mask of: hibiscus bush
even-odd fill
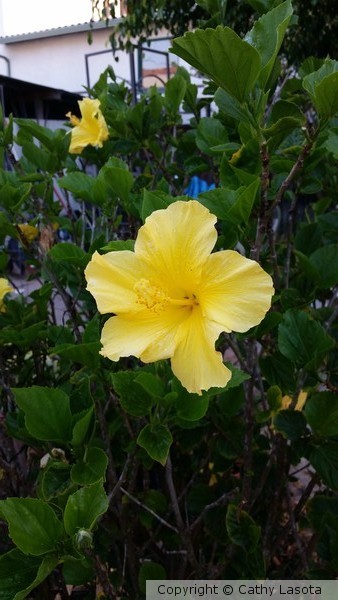
[[[162,90],[153,86],[134,103],[132,92],[109,68],[61,128],[53,131],[27,119],[1,120],[0,217],[0,393],[1,409],[0,432],[0,600],[22,600],[26,598],[144,598],[147,579],[337,578],[338,508],[338,355],[337,350],[338,216],[336,194],[338,171],[338,61],[309,57],[297,71],[280,58],[284,34],[292,24],[292,4],[288,1],[260,3],[266,10],[243,39],[228,27],[198,29],[172,41],[172,51],[206,77],[202,95],[182,67]]]

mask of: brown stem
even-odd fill
[[[283,198],[286,191],[296,176],[302,169],[304,165],[304,161],[309,154],[313,146],[315,139],[315,134],[313,134],[313,138],[308,140],[303,146],[297,159],[287,176],[283,181],[275,197],[274,201],[271,206],[271,211],[280,204]]]
[[[178,529],[180,533],[185,547],[187,551],[187,557],[189,562],[194,569],[198,572],[198,564],[197,560],[195,556],[193,545],[189,533],[186,529],[181,513],[178,502],[177,494],[173,479],[171,458],[169,454],[166,465],[166,480],[168,488],[172,506],[176,521]]]

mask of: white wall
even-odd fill
[[[11,77],[38,84],[78,93],[82,93],[87,83],[85,63],[85,55],[91,53],[110,49],[108,28],[92,31],[92,45],[88,44],[87,32],[83,31],[55,37],[48,37],[7,44],[0,44],[0,54],[5,56],[10,60]],[[119,53],[119,63],[115,62],[111,53],[89,58],[90,78],[90,84],[93,85],[97,80],[104,69],[110,64],[118,75],[126,79],[130,79],[129,58],[125,53]],[[7,75],[7,66],[4,60],[0,58],[0,75]]]

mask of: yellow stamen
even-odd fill
[[[137,295],[137,302],[146,306],[150,310],[157,313],[162,312],[165,308],[167,304],[169,299],[166,293],[160,288],[152,284],[149,280],[142,278],[134,285],[134,290]]]
[[[145,305],[150,310],[153,312],[160,313],[165,309],[168,303],[172,305],[183,307],[192,307],[199,304],[194,294],[184,296],[183,298],[171,298],[166,291],[152,283],[147,279],[142,278],[135,283],[134,290],[137,296],[137,303]]]

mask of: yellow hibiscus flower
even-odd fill
[[[71,132],[71,141],[69,149],[69,153],[81,153],[84,148],[89,145],[102,148],[103,142],[107,140],[109,136],[108,127],[100,109],[100,101],[96,99],[85,98],[78,102],[82,118],[80,119],[69,112],[66,115],[74,126]]]
[[[24,239],[27,243],[30,243],[35,240],[38,235],[39,235],[39,231],[37,227],[25,223],[23,224],[18,224],[17,226]]]
[[[255,261],[249,260],[231,249],[210,254],[217,240],[216,217],[197,201],[177,201],[166,209],[153,212],[139,230],[134,251],[118,251],[100,255],[96,251],[86,269],[87,288],[95,298],[100,313],[115,313],[104,325],[101,340],[103,347],[100,354],[114,361],[132,355],[139,358],[145,363],[170,358],[173,373],[190,393],[199,393],[212,387],[224,387],[231,378],[231,372],[223,363],[221,353],[215,350],[215,343],[221,332],[243,332],[260,323],[270,306],[273,290],[271,277]]]
[[[8,280],[4,278],[0,278],[0,312],[4,312],[5,310],[4,303],[4,299],[5,295],[13,290],[12,286],[9,284]]]

